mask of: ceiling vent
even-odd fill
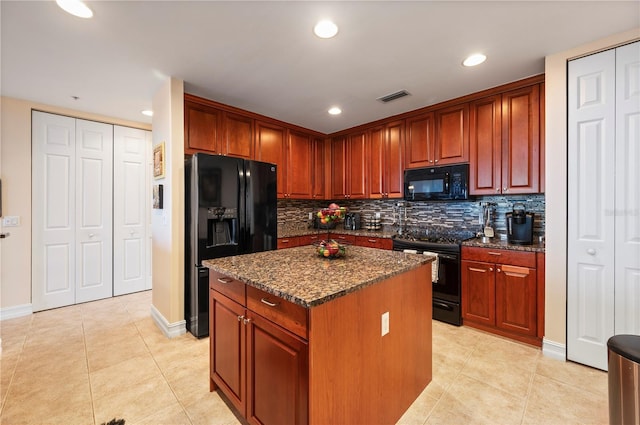
[[[387,103],[394,100],[410,95],[410,93],[405,90],[400,90],[400,91],[383,96],[376,99],[384,103]]]

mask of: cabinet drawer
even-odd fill
[[[360,246],[391,250],[393,243],[391,239],[387,238],[380,238],[372,237],[358,236],[356,239],[356,245]]]
[[[527,267],[535,269],[536,267],[536,259],[535,252],[529,252],[508,250],[462,246],[462,259],[465,260],[477,261],[500,264],[506,264]]]
[[[317,234],[312,234],[314,235],[306,235],[299,237],[299,246],[302,246],[314,244],[320,242],[326,234],[321,235]]]
[[[210,275],[209,280],[210,284],[210,288],[225,295],[229,298],[244,306],[246,305],[246,287],[245,283],[214,271],[210,269]]]
[[[355,244],[356,240],[356,236],[354,235],[340,234],[334,233],[330,233],[329,236],[330,239],[333,239],[340,243]]]
[[[288,237],[286,238],[278,238],[277,241],[277,249],[281,249],[295,247],[299,245],[299,238],[297,237]]]
[[[283,299],[251,286],[247,286],[247,308],[252,311],[281,326],[291,332],[305,339],[308,339],[307,330],[307,309],[303,307]]]

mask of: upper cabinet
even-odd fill
[[[469,158],[469,106],[465,103],[407,118],[406,123],[405,168],[416,168],[436,166],[450,164],[468,162]]]
[[[253,150],[254,130],[254,119],[238,114],[226,112],[223,115],[223,121],[224,137],[221,144],[221,154],[232,156],[248,159],[254,158]]]
[[[286,177],[285,158],[286,160],[285,152],[286,128],[269,123],[258,121],[255,123],[256,129],[255,160],[272,163],[277,165],[277,194],[279,198],[287,197]]]
[[[519,194],[540,192],[540,167],[541,149],[540,126],[540,85],[536,84],[478,100],[471,103],[470,122],[471,131],[470,152],[470,193],[474,195],[497,194]]]
[[[337,199],[362,199],[366,197],[366,181],[365,176],[366,166],[367,132],[359,132],[350,135],[337,138],[332,141],[331,166],[332,198]]]
[[[367,196],[369,199],[392,198],[401,198],[403,195],[403,181],[404,159],[402,153],[405,125],[404,121],[400,120],[389,123],[383,126],[376,127],[370,130],[367,151],[369,159],[369,170],[367,182]]]
[[[184,107],[185,143],[185,153],[205,152],[213,154],[220,154],[219,140],[222,138],[222,111],[198,103],[185,100]]]
[[[285,178],[286,182],[286,189],[284,193],[284,198],[307,199],[311,199],[313,190],[313,180],[315,167],[314,160],[314,139],[308,134],[295,131],[289,131],[286,147],[286,156],[285,169],[281,171],[286,174]]]

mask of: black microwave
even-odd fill
[[[410,169],[405,170],[404,175],[404,199],[408,201],[442,201],[465,200],[469,199],[469,164],[459,164],[457,165]]]

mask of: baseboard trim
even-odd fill
[[[3,308],[0,309],[0,321],[26,316],[33,314],[33,304],[24,304],[20,305]]]
[[[557,360],[566,361],[566,345],[561,343],[555,342],[547,339],[543,339],[542,352],[544,356],[556,359]]]
[[[169,323],[163,315],[156,309],[154,305],[151,305],[151,315],[153,320],[163,333],[169,339],[182,335],[186,333],[186,321],[184,320],[177,322],[173,323]]]

